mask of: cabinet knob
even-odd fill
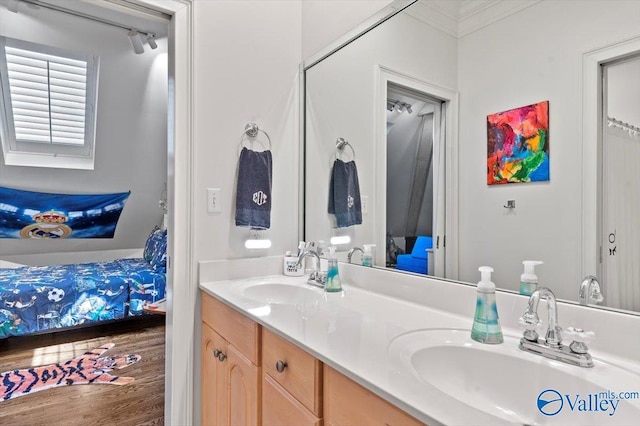
[[[280,373],[284,372],[288,365],[287,362],[278,360],[276,363],[276,370]]]
[[[213,352],[214,357],[218,359],[219,361],[223,361],[226,359],[226,355],[221,351],[218,349],[214,349]]]

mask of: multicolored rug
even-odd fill
[[[105,352],[114,347],[115,343],[109,343],[102,346],[66,362],[0,373],[0,401],[14,398],[39,391],[61,386],[96,383],[107,384],[124,385],[133,382],[135,378],[112,376],[107,372],[122,369],[137,362],[142,358],[138,355],[132,354],[101,357]]]

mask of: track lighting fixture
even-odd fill
[[[405,102],[400,101],[396,100],[388,100],[387,103],[387,110],[389,111],[393,111],[395,110],[401,113],[405,111],[405,109],[408,113],[412,113],[412,105]]]
[[[144,53],[144,49],[143,45],[142,40],[140,37],[140,35],[137,30],[133,29],[131,29],[128,33],[128,37],[133,49],[136,54],[140,54]]]
[[[155,34],[149,33],[146,38],[146,40],[151,49],[156,49],[158,46],[155,39]]]

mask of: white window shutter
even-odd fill
[[[87,91],[87,62],[24,49],[6,46],[6,60],[13,115],[16,142],[32,142],[81,146],[85,144],[85,118]]]

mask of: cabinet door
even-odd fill
[[[223,363],[225,367],[226,385],[228,394],[222,420],[219,425],[243,426],[258,425],[260,416],[259,404],[260,398],[259,389],[260,369],[253,364],[232,345],[227,345],[226,357]]]
[[[340,373],[325,365],[324,370],[324,417],[326,425],[364,425],[373,426],[378,425],[382,426],[419,425],[423,424],[403,411],[358,384]]]
[[[264,426],[289,426],[293,425],[300,426],[319,426],[322,422],[317,417],[281,386],[268,374],[264,371],[262,385],[262,422]]]
[[[202,374],[201,378],[202,394],[201,408],[202,422],[203,426],[213,426],[219,424],[219,419],[224,418],[224,414],[220,412],[226,408],[226,387],[224,381],[226,377],[224,369],[224,364],[218,358],[216,354],[227,352],[227,345],[225,340],[206,324],[202,322]]]

